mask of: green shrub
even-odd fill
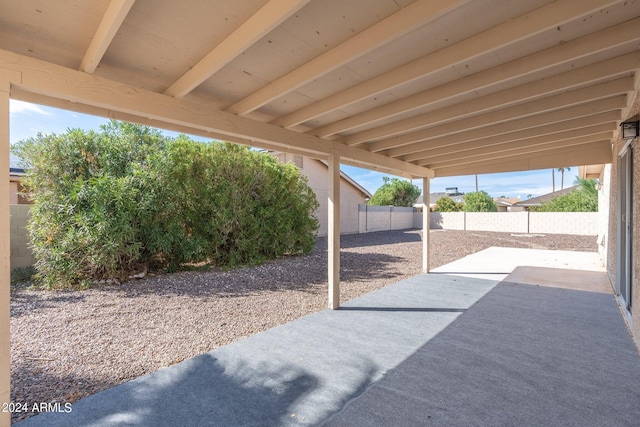
[[[112,121],[99,132],[71,130],[62,135],[41,135],[15,144],[14,151],[25,161],[28,171],[24,181],[34,201],[29,228],[39,278],[49,287],[64,287],[80,283],[87,285],[99,279],[121,279],[150,265],[175,271],[183,263],[208,261],[220,266],[232,266],[253,263],[288,254],[306,253],[312,249],[319,222],[313,215],[318,205],[314,194],[295,166],[280,164],[274,157],[232,144],[213,143],[205,144],[195,142],[184,136],[171,139],[148,127]]]
[[[412,207],[420,195],[421,191],[420,188],[405,180],[394,178],[383,177],[384,184],[376,191],[370,201],[370,205],[387,206]]]
[[[464,210],[464,204],[456,202],[452,199],[448,197],[442,197],[436,202],[435,209],[436,211],[445,212],[456,212]]]
[[[489,194],[484,191],[474,192],[468,193],[464,195],[464,210],[468,212],[497,212],[497,207],[494,201]]]
[[[544,212],[596,212],[598,209],[598,197],[595,180],[578,179],[575,184],[579,186],[569,193],[555,197],[550,201],[532,209],[533,211]]]

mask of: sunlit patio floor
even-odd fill
[[[355,426],[400,425],[494,426],[498,425],[637,426],[640,421],[640,360],[597,254],[589,253],[525,249],[489,248],[423,275],[416,276],[345,303],[340,310],[319,312],[242,340],[73,403],[71,412],[42,414],[23,421],[19,426],[236,426],[307,425]]]

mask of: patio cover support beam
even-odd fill
[[[149,91],[20,55],[0,49],[0,72],[15,73],[18,77],[11,81],[15,99],[20,99],[18,94],[29,93],[31,101],[44,103],[52,98],[67,101],[74,111],[85,112],[87,105],[93,115],[97,109],[103,111],[102,116],[109,117],[122,113],[145,120],[153,120],[156,127],[172,130],[178,128],[183,132],[199,134],[210,133],[224,136],[225,141],[247,143],[259,148],[264,144],[288,147],[307,152],[312,158],[314,154],[327,155],[334,153],[361,166],[410,178],[433,176],[433,171],[423,167],[364,150],[282,128],[225,112],[210,106]]]
[[[430,215],[430,179],[427,177],[423,179],[423,206],[422,229],[423,236],[422,241],[423,246],[422,249],[423,254],[422,257],[422,270],[424,274],[429,273],[429,247]]]
[[[10,215],[9,192],[9,182],[6,177],[9,171],[9,98],[10,84],[8,80],[3,78],[0,72],[0,170],[4,178],[0,179],[0,404],[10,402]],[[0,426],[10,426],[10,412],[0,412]]]
[[[338,309],[340,305],[340,157],[337,155],[330,155],[328,161],[329,174],[328,193],[328,307],[331,309]]]

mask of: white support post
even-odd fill
[[[429,273],[429,241],[430,219],[430,178],[426,177],[423,180],[423,217],[422,230],[423,236],[422,241],[423,245],[422,268],[423,273]]]
[[[10,402],[10,218],[9,173],[9,99],[10,83],[6,80],[0,80],[0,178],[0,205],[0,405]],[[0,416],[0,426],[9,426],[11,422],[11,413],[1,411]]]
[[[336,155],[331,155],[328,160],[329,166],[328,199],[328,307],[331,309],[338,309],[340,305],[340,157]]]

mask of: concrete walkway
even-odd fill
[[[346,303],[340,311],[322,311],[83,399],[73,405],[71,413],[47,413],[25,420],[19,426],[141,426],[408,425],[637,425],[640,420],[640,361],[615,302],[595,254],[521,249],[491,248],[436,270],[433,274],[416,276]],[[566,270],[554,280],[549,280],[551,267]],[[537,272],[545,279],[536,283]],[[571,274],[583,275],[577,281]]]

